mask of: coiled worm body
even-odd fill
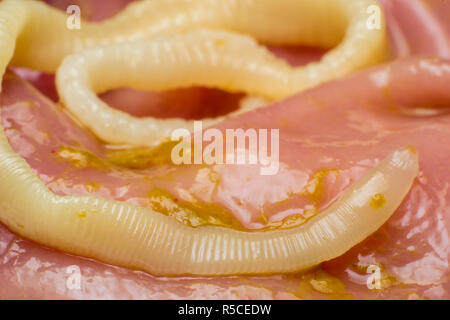
[[[100,24],[87,24],[80,30],[71,32],[57,27],[65,24],[65,15],[40,3],[23,0],[6,0],[0,3],[0,72],[2,76],[8,63],[54,72],[66,55],[77,53],[66,59],[58,73],[58,88],[68,108],[100,137],[109,142],[153,145],[165,137],[172,127],[190,125],[176,120],[161,122],[145,119],[140,122],[100,104],[94,93],[121,85],[142,89],[161,90],[179,86],[202,85],[256,94],[272,99],[277,99],[380,61],[385,51],[384,20],[381,33],[366,27],[366,7],[375,3],[371,0],[349,1],[345,0],[283,1],[241,1],[185,0],[147,1],[130,6],[115,18]],[[95,258],[109,263],[143,270],[156,274],[200,274],[204,275],[291,272],[312,266],[340,255],[378,229],[393,213],[409,190],[418,170],[418,156],[411,147],[395,151],[347,190],[335,204],[297,228],[262,232],[247,232],[211,226],[191,228],[157,212],[131,204],[105,200],[97,197],[58,196],[49,191],[20,156],[13,152],[4,133],[0,132],[0,221],[19,234],[34,241],[72,253]],[[277,44],[303,44],[334,48],[318,63],[295,69],[276,59],[249,37],[223,31],[191,30],[200,28],[217,29],[249,34],[261,42]],[[384,198],[382,206],[372,206],[373,197]],[[146,61],[149,54],[155,61]],[[94,46],[85,52],[79,50]],[[121,140],[117,133],[127,138]]]

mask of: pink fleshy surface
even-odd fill
[[[230,166],[206,167],[220,175],[219,187],[212,186],[198,167],[169,168],[165,166],[139,171],[113,167],[108,171],[92,168],[78,169],[54,155],[59,146],[80,146],[103,157],[106,148],[90,133],[78,127],[60,108],[17,77],[9,76],[3,80],[1,118],[12,147],[24,157],[50,189],[59,194],[88,194],[86,183],[101,182],[101,187],[93,193],[105,198],[130,201],[146,206],[147,192],[156,185],[178,196],[187,192],[202,200],[219,203],[230,210],[247,229],[263,227],[257,213],[264,208],[270,220],[278,220],[293,212],[284,209],[301,210],[312,204],[311,200],[298,195],[317,169],[340,169],[338,179],[328,181],[319,208],[323,208],[338,197],[341,192],[389,152],[404,145],[413,145],[420,151],[421,173],[407,198],[391,219],[376,233],[338,259],[322,264],[321,269],[342,282],[347,289],[330,294],[321,294],[311,287],[310,277],[320,279],[320,271],[289,275],[275,275],[268,277],[163,278],[108,265],[95,261],[65,254],[22,239],[0,225],[0,298],[88,298],[231,299],[345,298],[411,298],[450,299],[449,250],[450,197],[449,190],[450,172],[446,163],[450,155],[449,140],[449,115],[445,107],[450,103],[450,67],[449,63],[426,59],[415,59],[398,62],[319,87],[263,109],[224,122],[218,128],[280,128],[280,171],[276,176],[259,176],[258,167]],[[390,26],[396,23],[400,26],[392,41],[398,55],[424,54],[445,57],[445,44],[435,45],[432,35],[424,35],[421,41],[410,43],[411,35],[429,22],[422,14],[414,18],[416,31],[402,15],[405,0],[386,1]],[[176,92],[162,98],[150,93],[136,93],[126,89],[107,93],[104,99],[120,108],[133,98],[139,112],[154,104],[155,97],[163,102],[148,113],[153,114],[176,101]],[[400,283],[377,292],[366,289],[366,273],[357,272],[356,265],[383,264],[386,273]],[[294,63],[297,55],[299,64],[306,62],[311,50],[273,48],[274,52]],[[82,286],[80,290],[68,290],[68,266],[77,265],[82,273]],[[186,91],[191,111],[185,117],[199,116],[198,96],[209,93]],[[411,107],[436,107],[436,115],[421,116],[408,113]],[[400,45],[402,39],[408,44],[406,52]]]

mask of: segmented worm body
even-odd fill
[[[6,0],[0,3],[0,72],[2,76],[9,63],[57,73],[57,85],[63,103],[76,117],[99,137],[107,142],[154,146],[165,139],[174,128],[190,127],[191,123],[180,119],[163,120],[137,119],[118,111],[114,111],[96,97],[97,92],[121,86],[127,86],[138,89],[163,90],[182,86],[201,85],[258,95],[275,100],[378,62],[383,59],[385,51],[384,21],[381,16],[381,30],[371,30],[366,24],[368,6],[377,4],[371,0],[312,0],[308,1],[234,0],[168,0],[144,1],[130,6],[114,18],[99,24],[85,23],[81,30],[65,30],[65,15],[41,3],[23,0]],[[409,190],[418,170],[417,153],[410,147],[393,153],[348,189],[336,203],[301,226],[292,229],[261,232],[246,232],[211,226],[191,228],[150,209],[90,196],[60,196],[53,194],[33,172],[25,161],[12,150],[1,127],[0,139],[0,221],[26,238],[72,253],[95,258],[112,264],[141,269],[154,274],[244,274],[288,272],[312,266],[340,255],[372,233],[386,221],[399,205]],[[301,44],[334,48],[319,62],[299,68],[293,68],[269,54],[258,42],[276,44]],[[371,199],[378,194],[387,195],[382,209],[371,207]],[[212,119],[207,123],[212,124],[222,119]],[[78,219],[81,211],[87,218]]]

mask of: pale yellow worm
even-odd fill
[[[0,221],[17,233],[27,238],[71,253],[99,259],[108,263],[139,269],[156,274],[243,274],[289,272],[312,266],[340,255],[372,233],[386,221],[399,205],[409,190],[418,171],[418,158],[413,149],[407,148],[393,153],[349,188],[336,203],[301,226],[292,229],[261,232],[246,232],[211,226],[191,228],[159,213],[127,203],[109,201],[96,197],[57,196],[48,189],[31,170],[25,160],[12,150],[3,131],[0,131]],[[366,32],[363,18],[367,5],[375,2],[369,0],[259,1],[208,1],[204,0],[150,1],[131,6],[115,18],[98,25],[88,24],[76,34],[56,28],[65,22],[64,15],[41,4],[19,0],[6,0],[0,3],[0,74],[11,60],[16,64],[53,72],[65,56],[90,45],[102,45],[134,39],[150,38],[163,33],[167,35],[148,44],[138,43],[92,50],[85,53],[88,73],[80,73],[95,92],[124,82],[131,86],[141,87],[138,71],[122,80],[105,78],[103,85],[95,66],[95,55],[111,51],[142,46],[153,46],[160,40],[162,45],[170,43],[174,33],[182,33],[194,27],[220,28],[249,33],[258,40],[269,43],[300,43],[329,47],[341,44],[326,56],[317,67],[324,72],[311,76],[311,86],[316,78],[327,80],[378,61],[384,48],[384,33]],[[184,84],[175,76],[163,75],[173,82],[164,85],[157,81],[151,83],[159,89]],[[383,206],[372,206],[373,198],[384,196]],[[201,58],[192,71],[202,73]],[[68,59],[78,63],[85,57],[81,54]],[[246,37],[232,36],[232,41],[248,41]],[[116,66],[98,63],[99,70]],[[204,81],[221,86],[208,78],[205,72]],[[253,43],[253,47],[266,56],[265,52]],[[298,19],[297,12],[303,12],[303,19]],[[208,52],[201,51],[200,56],[208,56]],[[161,67],[169,67],[169,63],[162,63]],[[149,76],[148,72],[141,74],[142,78]],[[65,73],[58,75],[63,82]],[[268,12],[273,20],[266,20]],[[104,59],[112,59],[109,52]],[[142,60],[138,66],[147,66]],[[274,63],[282,63],[269,58]]]

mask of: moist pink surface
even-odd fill
[[[12,146],[25,159],[52,191],[58,194],[95,194],[105,198],[130,201],[144,206],[148,205],[148,191],[157,186],[181,197],[187,193],[207,202],[219,203],[226,208],[247,228],[259,228],[265,226],[259,215],[263,209],[269,221],[277,221],[291,214],[301,214],[313,205],[321,209],[327,206],[356,179],[390,152],[401,146],[412,145],[419,150],[421,172],[410,193],[391,219],[376,233],[338,259],[327,262],[311,272],[267,277],[162,278],[62,253],[17,237],[0,225],[0,298],[249,298],[253,299],[294,298],[450,298],[449,260],[450,171],[446,163],[450,155],[449,138],[450,64],[444,61],[418,58],[401,61],[348,77],[343,80],[324,85],[263,109],[225,121],[218,128],[280,128],[280,172],[274,176],[260,176],[258,166],[242,166],[178,167],[160,166],[145,170],[77,168],[57,157],[56,152],[62,145],[82,148],[103,157],[106,151],[105,146],[90,133],[80,128],[55,104],[18,77],[10,75],[3,80],[1,117],[3,125]],[[122,89],[108,93],[102,97],[117,107],[128,110],[127,105],[131,100],[136,107],[130,112],[140,116],[149,114],[165,117],[175,115],[162,109],[180,100],[190,107],[183,116],[189,118],[204,117],[205,96],[236,103],[237,97],[203,89],[176,91],[159,95]],[[399,27],[391,41],[399,56],[416,53],[445,57],[444,45],[434,46],[433,34],[423,37],[429,41],[418,47],[409,42],[410,36],[430,23],[423,15],[414,16],[416,30],[408,28],[399,6],[404,6],[406,1],[386,1],[390,26],[396,23]],[[301,195],[316,171],[322,169],[339,170],[339,176],[327,175],[323,196],[317,199]],[[276,53],[296,64],[308,62],[322,54],[311,49],[293,49],[273,48]],[[373,292],[367,288],[364,267],[370,264],[382,265],[385,289]],[[66,285],[70,265],[79,265],[82,275],[82,289],[70,291]],[[310,284],[312,279],[325,280],[333,290],[326,295]],[[44,82],[40,74],[33,75],[39,77],[40,89],[52,98],[51,81]],[[206,178],[211,170],[220,176],[218,186]],[[409,44],[407,52],[399,45],[401,37]],[[102,183],[94,191],[86,186],[93,183]],[[434,22],[446,30],[435,17]],[[420,10],[428,10],[426,6],[420,6]]]

